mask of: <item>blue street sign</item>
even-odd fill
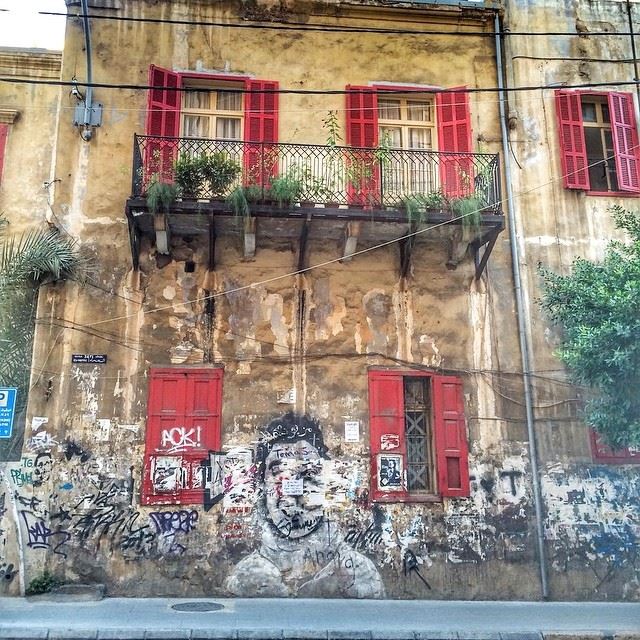
[[[13,421],[14,417],[17,392],[17,388],[0,388],[0,438],[10,438],[12,434]]]

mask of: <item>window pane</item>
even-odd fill
[[[379,136],[380,142],[385,144],[392,148],[402,148],[402,129],[399,127],[389,127],[383,126],[380,127]]]
[[[414,149],[432,149],[431,131],[430,129],[420,128],[409,128],[409,148]]]
[[[242,111],[242,94],[237,92],[217,92],[217,110],[222,111]]]
[[[400,100],[378,99],[378,115],[380,119],[395,120],[400,120],[401,118]]]
[[[203,91],[189,91],[184,93],[183,105],[184,109],[195,109],[208,110],[210,107],[210,96],[209,92]]]
[[[596,122],[597,120],[596,106],[594,103],[582,102],[582,115],[583,121],[588,122]]]
[[[426,493],[434,491],[434,473],[431,449],[431,433],[430,416],[431,406],[429,380],[422,377],[404,377],[405,435],[407,450],[406,458],[407,486],[409,491]]]
[[[601,104],[603,122],[608,123],[610,123],[610,119],[609,108],[607,103],[606,103]]]
[[[216,138],[231,140],[239,140],[241,137],[241,120],[238,118],[226,118],[218,117],[216,120]]]
[[[433,118],[432,115],[432,104],[429,102],[407,102],[407,116],[408,120],[414,121],[431,122]]]
[[[184,137],[201,138],[207,138],[209,135],[209,116],[202,116],[184,115]]]

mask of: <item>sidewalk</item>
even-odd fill
[[[613,638],[617,640],[640,640],[640,604],[583,602],[579,603],[354,600],[264,599],[108,598],[96,601],[82,601],[74,596],[57,596],[31,598],[0,598],[0,640],[58,639],[89,640],[205,639],[266,640],[284,639],[405,640],[543,640]],[[175,610],[176,604],[187,611]]]

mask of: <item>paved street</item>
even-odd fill
[[[278,638],[319,640],[323,638],[402,640],[452,639],[485,640],[532,640],[570,638],[593,638],[640,639],[640,604],[423,601],[225,599],[109,598],[97,601],[82,601],[77,598],[55,596],[47,598],[0,598],[0,639],[83,639],[139,640],[146,639],[205,639],[274,640]],[[176,604],[187,611],[175,610]],[[218,609],[201,611],[193,609]]]

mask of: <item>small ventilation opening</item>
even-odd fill
[[[185,264],[184,268],[184,272],[189,273],[193,273],[195,270],[195,262],[191,261],[186,261]]]

